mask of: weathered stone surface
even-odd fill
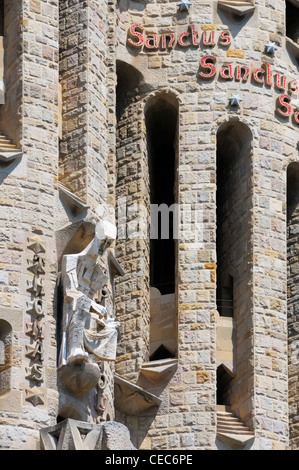
[[[129,430],[122,424],[117,422],[106,422],[103,426],[102,450],[133,450],[135,449],[131,442]]]
[[[67,418],[90,424],[116,419],[127,426],[136,449],[216,449],[216,410],[219,388],[218,364],[234,370],[223,393],[236,413],[254,433],[253,449],[268,450],[298,448],[298,211],[297,207],[298,123],[298,28],[289,21],[298,15],[297,2],[274,2],[192,1],[189,10],[181,11],[175,2],[151,2],[91,0],[12,0],[0,3],[0,21],[4,4],[3,38],[5,98],[0,111],[1,146],[0,171],[0,330],[1,352],[0,448],[38,449],[40,429]],[[104,363],[88,348],[94,362],[91,391],[79,396],[89,380],[75,381],[76,397],[59,381],[57,359],[62,334],[61,271],[62,255],[78,255],[94,238],[94,223],[104,219],[117,226],[117,239],[101,261],[108,281],[99,294],[104,307],[121,325],[116,357]],[[149,223],[151,192],[148,128],[146,120],[156,106],[162,116],[165,109],[175,109],[178,118],[171,142],[175,163],[173,195],[181,210],[179,235],[175,242],[175,283],[170,303],[151,306],[151,249]],[[115,413],[114,400],[115,370],[134,392],[145,392],[143,406],[153,389],[158,395],[149,397],[155,404],[148,415],[127,413],[125,407]],[[221,299],[232,305],[235,338],[220,335],[218,317],[223,314]],[[162,143],[172,120],[159,123],[154,143]],[[162,149],[154,175],[158,175],[169,153]],[[162,353],[157,369],[153,363],[142,375],[153,353]],[[90,449],[98,444],[96,432],[89,436]],[[169,368],[167,353],[174,355],[176,368]],[[108,430],[106,447],[117,445]],[[45,248],[36,254],[31,248],[35,242]],[[110,254],[118,261],[122,269],[112,267]],[[170,178],[170,171],[160,185],[164,189]],[[21,153],[8,156],[11,145]],[[142,44],[135,46],[127,40],[138,41],[142,33]]]
[[[76,397],[85,395],[93,389],[97,384],[101,376],[101,372],[97,364],[83,363],[77,363],[76,362],[63,365],[59,368],[59,377],[62,383],[66,389]]]
[[[101,424],[94,424],[68,419],[61,423],[47,428],[43,428],[40,433],[42,450],[133,450],[134,448],[130,439],[130,434],[127,428],[122,424],[113,421]]]

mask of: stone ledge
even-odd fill
[[[18,158],[22,158],[23,152],[14,145],[4,134],[0,135],[0,163],[10,163]]]
[[[217,438],[223,442],[231,447],[236,448],[242,448],[249,444],[253,443],[255,436],[251,435],[252,434],[246,435],[240,435],[227,433],[223,433],[217,432]]]
[[[151,393],[136,385],[130,382],[115,374],[115,406],[117,410],[127,415],[134,415],[139,416],[152,415],[154,409],[159,407],[162,401],[161,399]]]
[[[58,186],[59,194],[62,199],[67,205],[74,217],[81,213],[88,210],[90,206],[84,203],[79,197],[75,195],[60,183],[58,183]]]
[[[243,1],[223,0],[219,0],[218,3],[218,8],[228,14],[237,16],[241,19],[250,15],[254,12],[255,8],[254,4],[250,2]]]

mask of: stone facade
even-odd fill
[[[101,449],[103,422],[114,421],[110,433],[116,428],[124,447],[155,450],[211,450],[237,448],[265,450],[298,449],[298,332],[296,303],[298,294],[298,128],[299,124],[298,31],[299,4],[297,0],[249,1],[195,0],[191,2],[128,0],[109,1],[81,0],[5,0],[0,3],[4,57],[4,102],[0,106],[0,175],[1,179],[0,272],[0,448],[5,449],[41,449],[47,443],[55,449],[55,433],[69,426],[75,437],[77,426],[91,433],[87,444]],[[102,221],[118,228],[115,240],[98,253],[101,272],[108,276],[105,286],[94,299],[120,324],[116,357],[94,361],[98,383],[82,394],[68,388],[58,366],[63,334],[62,313],[67,297],[63,295],[63,256],[81,254],[95,237],[97,224]],[[163,244],[153,242],[153,205],[172,205],[174,236]],[[221,422],[227,408],[241,424],[236,432]],[[74,437],[75,448],[81,448],[83,440]],[[162,227],[169,214],[167,210],[161,220]],[[73,366],[82,371],[83,363]]]

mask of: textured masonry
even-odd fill
[[[193,0],[188,10],[180,11],[178,2],[135,0],[62,0],[4,0],[5,99],[0,109],[1,153],[11,144],[16,151],[12,160],[0,159],[1,208],[0,247],[0,447],[4,449],[40,449],[40,429],[65,429],[60,420],[84,421],[87,429],[104,420],[117,420],[129,429],[132,443],[138,449],[228,449],[235,446],[247,449],[272,450],[298,448],[298,254],[298,45],[294,28],[289,29],[288,0],[232,2]],[[80,253],[93,238],[95,223],[103,219],[117,225],[117,242],[101,257],[101,265],[111,276],[102,297],[121,325],[116,360],[101,366],[107,381],[103,396],[101,385],[82,397],[70,395],[59,379],[57,368],[61,337],[61,263],[63,254]],[[168,302],[151,289],[150,206],[150,146],[145,119],[156,104],[177,109],[177,133],[173,140],[175,159],[174,197],[181,210],[179,235],[175,244],[175,290]],[[248,440],[225,438],[217,430],[217,410],[226,402],[251,433]],[[223,297],[232,310],[220,310]],[[292,1],[294,17],[299,11],[298,1]],[[151,360],[152,354],[159,350],[158,360]],[[165,346],[172,351],[166,358]]]

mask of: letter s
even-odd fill
[[[142,31],[144,30],[143,26],[135,24],[134,24],[130,27],[129,32],[129,34],[134,37],[139,39],[138,40],[137,42],[132,40],[129,36],[128,41],[132,46],[137,47],[141,46],[143,44],[144,38],[143,40],[143,35],[139,32],[136,31],[136,28],[138,28]]]
[[[202,68],[211,70],[208,73],[200,72],[199,73],[200,76],[204,78],[210,78],[214,76],[216,72],[216,68],[214,64],[215,63],[207,62],[209,60],[215,61],[215,57],[211,56],[204,56],[201,60],[200,64]]]
[[[290,105],[289,102],[292,99],[287,95],[281,95],[279,98],[279,102],[281,106],[286,108],[286,111],[284,111],[280,108],[278,107],[276,110],[279,114],[285,117],[289,116],[292,110]]]

